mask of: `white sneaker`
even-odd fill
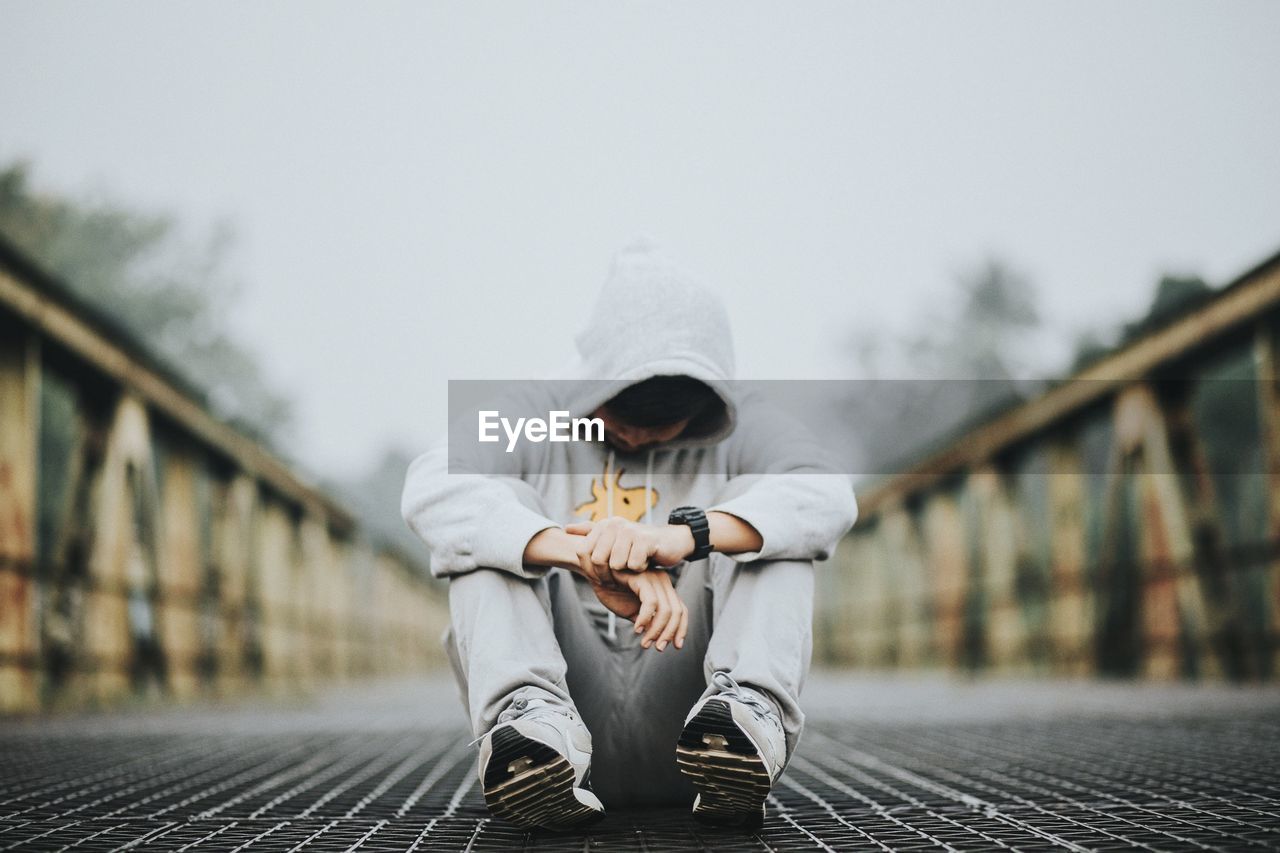
[[[677,762],[680,769],[691,780],[698,792],[693,808],[694,817],[710,823],[731,825],[758,824],[763,821],[766,800],[786,761],[785,735],[778,715],[769,701],[757,691],[739,686],[726,672],[715,672],[712,683],[721,691],[696,703],[688,716],[677,746]]]
[[[502,713],[493,729],[480,739],[479,772],[486,803],[492,813],[522,827],[569,828],[603,817],[605,808],[589,787],[591,740],[588,730],[570,709],[542,698],[518,696]]]

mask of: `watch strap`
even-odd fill
[[[709,524],[705,511],[697,507],[687,506],[674,509],[669,515],[668,524],[681,524],[689,527],[694,541],[694,550],[686,559],[690,562],[704,559],[712,553]]]

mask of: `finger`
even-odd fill
[[[611,542],[616,532],[607,528],[601,528],[594,543],[590,549],[588,558],[591,566],[591,571],[603,582],[608,583],[614,579],[609,571],[607,557],[612,546]]]
[[[635,591],[631,589],[630,582],[631,576],[624,570],[615,571],[611,569],[607,569],[605,573],[614,587],[618,589],[626,589],[634,595],[636,595]]]
[[[574,522],[564,526],[565,532],[576,535],[588,535],[595,527],[594,522]]]
[[[610,611],[625,619],[632,620],[637,617],[641,602],[628,590],[620,594],[615,590],[611,590],[593,582],[591,586],[597,597],[605,606]]]
[[[624,530],[618,535],[613,544],[609,558],[609,568],[614,571],[625,569],[628,565],[630,553],[637,544],[633,534]]]
[[[579,552],[579,561],[588,577],[594,579],[607,586],[613,584],[613,578],[603,566],[596,565],[591,556],[600,539],[608,531],[602,528],[596,528],[583,539]]]
[[[600,535],[591,551],[591,561],[600,571],[607,567],[613,545],[617,535],[617,531],[613,529],[605,529]]]
[[[664,587],[663,591],[667,598],[671,614],[669,621],[657,640],[657,649],[662,652],[674,639],[678,630],[684,608],[683,603],[668,582]]]
[[[632,571],[643,571],[648,568],[651,547],[637,537],[632,546],[627,563],[627,568]]]
[[[577,556],[579,564],[585,577],[596,582],[602,582],[606,581],[595,570],[590,557],[595,541],[599,536],[598,529],[590,532],[577,547]]]
[[[652,595],[638,594],[640,601],[640,606],[638,614],[635,620],[635,633],[639,634],[644,630],[653,618],[656,611],[657,605],[656,599]]]
[[[674,589],[667,589],[663,591],[667,598],[667,605],[671,610],[671,619],[667,619],[667,625],[658,636],[657,643],[659,653],[665,651],[676,638],[676,631],[680,629],[680,618],[684,609]]]
[[[655,588],[653,593],[657,608],[653,619],[650,624],[642,641],[641,645],[646,648],[650,648],[666,626],[671,616],[670,604],[665,595],[660,590]]]
[[[678,649],[682,649],[686,640],[690,618],[689,607],[682,602],[682,613],[679,627],[676,634],[674,646]]]

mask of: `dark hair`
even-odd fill
[[[719,395],[704,382],[687,376],[673,375],[655,376],[628,387],[604,404],[612,416],[630,425],[640,427],[656,427],[667,426],[686,419],[700,423],[717,417],[723,412],[724,404]]]

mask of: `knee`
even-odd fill
[[[779,559],[775,560],[760,560],[754,561],[748,565],[755,567],[755,571],[772,578],[776,578],[785,583],[797,583],[797,589],[807,588],[812,591],[815,564],[813,560],[794,560]]]
[[[710,568],[713,574],[750,573],[759,575],[809,577],[814,574],[815,560],[774,559],[756,560],[741,562],[724,555],[715,554],[712,558]]]
[[[773,571],[791,571],[812,573],[815,565],[815,560],[777,559],[754,560],[749,565],[757,565]]]
[[[814,562],[810,560],[766,560],[756,562],[759,574],[758,586],[760,595],[769,600],[786,599],[801,607],[807,612],[812,612],[815,587],[814,572]]]
[[[503,585],[508,578],[519,580],[509,572],[494,568],[482,567],[449,576],[448,585],[450,596],[464,594],[472,589],[488,589]]]
[[[482,567],[463,573],[450,576],[448,590],[450,608],[452,612],[476,610],[482,608],[502,607],[502,602],[524,595],[536,595],[535,589],[538,579],[524,578],[500,569]]]
[[[722,555],[713,555],[709,568],[709,585],[716,597],[726,596],[731,589],[743,588],[750,591],[749,595],[769,598],[780,596],[793,601],[797,599],[812,600],[814,592],[814,561],[780,559],[739,562]]]

